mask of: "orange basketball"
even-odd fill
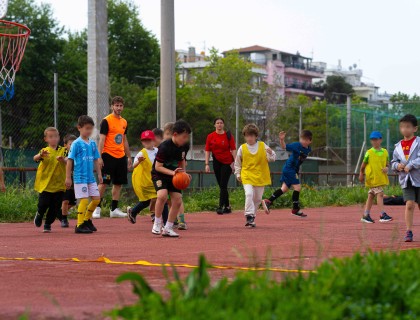
[[[184,190],[189,186],[190,182],[190,177],[187,173],[183,172],[178,172],[173,176],[172,180],[174,187],[179,190]]]

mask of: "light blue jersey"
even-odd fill
[[[96,182],[94,174],[94,161],[100,158],[96,143],[92,139],[87,142],[80,137],[72,143],[70,151],[68,158],[74,160],[74,173],[73,175],[75,184],[88,184]]]

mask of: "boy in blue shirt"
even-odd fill
[[[286,145],[285,141],[286,133],[283,131],[279,133],[280,143],[281,147],[292,153],[283,168],[281,177],[282,187],[274,192],[269,199],[265,199],[262,203],[264,209],[267,214],[269,213],[270,207],[275,200],[286,192],[291,188],[294,190],[292,196],[293,205],[292,214],[299,217],[306,217],[307,215],[300,211],[299,198],[300,196],[301,186],[298,175],[301,165],[306,159],[311,150],[310,144],[312,143],[312,132],[308,130],[303,130],[300,135],[299,142],[296,142]]]
[[[72,185],[72,171],[74,167],[73,175],[75,195],[79,202],[78,210],[77,225],[75,229],[75,233],[87,234],[98,231],[91,221],[93,212],[96,208],[100,201],[100,195],[94,174],[95,167],[98,177],[99,183],[102,183],[101,167],[98,161],[100,157],[96,143],[90,139],[94,128],[94,122],[92,118],[83,114],[78,120],[78,129],[81,136],[72,143],[67,163],[66,172],[66,188],[70,189]],[[88,200],[90,196],[92,200],[89,204]]]

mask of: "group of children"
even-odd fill
[[[367,223],[374,223],[375,221],[371,218],[370,213],[375,196],[380,213],[380,222],[388,222],[394,220],[384,210],[384,187],[389,185],[388,172],[391,164],[391,169],[399,175],[399,182],[402,188],[403,196],[405,203],[405,210],[406,234],[404,240],[407,242],[413,242],[413,231],[412,233],[414,211],[416,202],[420,210],[420,137],[415,136],[418,129],[418,123],[417,119],[414,115],[408,114],[403,117],[399,120],[400,131],[403,139],[396,144],[391,163],[387,150],[381,147],[382,139],[382,134],[377,131],[371,132],[370,139],[372,148],[367,151],[364,158],[359,177],[360,182],[365,181],[365,185],[369,188],[365,211],[361,221]]]
[[[75,198],[79,200],[76,233],[89,233],[97,231],[91,220],[94,211],[100,200],[97,183],[93,174],[95,167],[101,184],[101,168],[98,163],[99,155],[95,142],[89,139],[94,127],[93,120],[87,116],[80,116],[78,123],[80,137],[66,136],[64,148],[59,146],[59,132],[54,128],[47,128],[44,133],[44,140],[49,145],[33,158],[40,163],[34,188],[39,192],[38,212],[34,222],[37,227],[41,227],[43,215],[47,213],[43,232],[50,232],[52,223],[59,214],[62,205],[61,213],[62,226],[68,226],[67,215],[68,209],[75,204]],[[174,187],[172,179],[177,172],[186,170],[186,156],[189,150],[188,142],[191,129],[186,121],[180,120],[165,126],[164,131],[157,129],[145,131],[140,136],[143,148],[134,159],[133,186],[134,190],[140,201],[134,208],[128,208],[128,220],[135,225],[137,216],[144,208],[151,208],[153,225],[152,233],[168,237],[179,237],[173,228],[178,222],[178,229],[186,229],[182,192]],[[242,183],[245,193],[245,226],[254,228],[257,211],[260,205],[268,215],[273,202],[289,190],[293,188],[292,199],[293,203],[292,214],[303,218],[307,216],[301,209],[299,200],[301,189],[299,177],[300,167],[311,151],[312,133],[308,130],[303,130],[300,134],[299,141],[285,144],[286,132],[279,132],[280,146],[291,153],[283,168],[281,179],[282,186],[267,199],[263,200],[264,188],[271,184],[269,162],[275,161],[276,153],[263,142],[258,141],[259,129],[255,124],[248,124],[243,128],[244,143],[239,147],[234,164],[236,179]],[[396,145],[391,163],[391,169],[399,174],[399,181],[403,190],[403,195],[406,202],[405,215],[407,230],[405,241],[413,241],[413,214],[416,202],[420,206],[420,137],[415,137],[418,127],[417,118],[413,115],[405,115],[400,121],[400,131],[404,138]],[[393,220],[384,210],[383,205],[384,187],[389,184],[388,175],[390,164],[387,150],[381,147],[382,137],[380,132],[374,131],[370,136],[372,147],[366,152],[359,176],[360,181],[364,180],[369,189],[367,201],[362,221],[368,223],[375,223],[369,214],[376,196],[380,212],[380,222],[388,222]],[[88,203],[89,196],[93,201]],[[70,188],[74,185],[74,191]]]
[[[98,174],[99,184],[102,181],[101,168],[98,162],[100,156],[95,142],[90,140],[94,127],[94,122],[91,117],[84,115],[79,117],[78,121],[79,139],[72,135],[64,136],[64,147],[59,146],[60,136],[57,128],[51,127],[44,130],[44,141],[48,144],[34,157],[34,161],[39,163],[35,181],[35,190],[39,193],[38,208],[34,221],[35,227],[41,227],[44,216],[46,214],[43,232],[49,233],[53,222],[58,218],[61,222],[61,226],[65,228],[69,226],[67,217],[69,209],[76,204],[76,199],[79,200],[77,222],[75,233],[90,233],[98,231],[92,222],[92,214],[101,199],[94,174],[94,168]]]

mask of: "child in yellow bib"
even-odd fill
[[[259,207],[262,201],[265,185],[271,185],[271,177],[268,162],[275,161],[275,153],[263,142],[257,141],[259,130],[255,124],[248,124],[243,128],[243,133],[246,143],[241,146],[238,150],[236,159],[235,160],[235,174],[238,181],[242,182],[245,192],[245,207],[246,227],[256,227],[255,218]]]
[[[389,156],[387,150],[381,147],[382,139],[382,134],[377,131],[373,131],[370,136],[372,148],[367,151],[364,158],[359,177],[359,181],[363,182],[365,175],[365,185],[369,188],[368,197],[365,208],[365,211],[361,221],[367,223],[374,223],[374,221],[369,214],[376,196],[377,202],[380,212],[380,222],[387,222],[392,221],[392,217],[388,216],[384,210],[383,199],[384,192],[383,188],[389,184],[388,174],[389,166]]]
[[[38,205],[38,211],[35,217],[34,223],[36,227],[41,227],[44,215],[46,214],[43,232],[47,233],[51,232],[51,225],[55,220],[60,211],[63,195],[66,189],[65,184],[66,172],[65,157],[66,149],[58,145],[60,138],[58,130],[52,127],[50,127],[44,130],[44,141],[49,145],[33,157],[34,161],[39,163],[35,181],[34,188],[39,194]]]
[[[157,198],[157,194],[151,177],[152,168],[158,149],[154,147],[155,136],[153,132],[148,130],[141,133],[141,141],[144,148],[136,155],[133,166],[134,170],[132,176],[132,184],[135,192],[139,199],[139,203],[133,208],[127,208],[128,218],[129,221],[134,224],[136,223],[136,217],[140,212],[151,204],[151,201]]]

